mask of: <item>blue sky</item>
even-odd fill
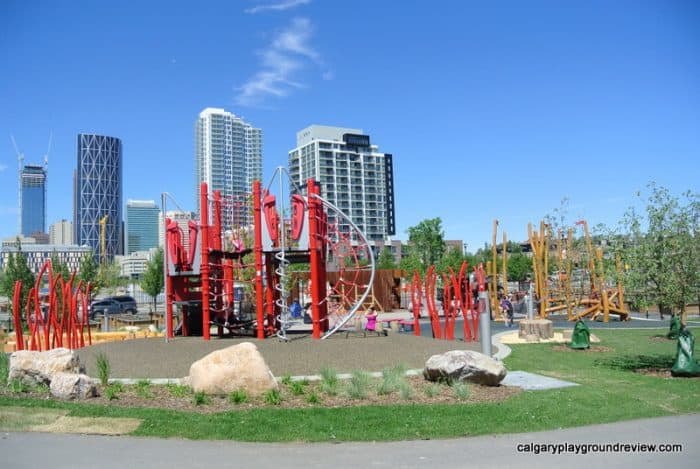
[[[193,131],[195,118],[204,107],[223,107],[264,130],[265,179],[279,166],[287,166],[287,152],[295,146],[296,132],[311,124],[362,128],[383,151],[394,154],[397,239],[407,239],[406,229],[428,218],[441,217],[446,239],[463,239],[471,252],[490,240],[494,217],[512,240],[526,240],[528,222],[536,223],[568,197],[568,221],[586,218],[591,226],[601,222],[612,226],[652,179],[677,195],[686,190],[698,191],[700,134],[700,3],[693,1],[370,1],[290,0],[190,2],[166,1],[132,2],[6,0],[0,3],[0,238],[13,236],[18,230],[17,158],[10,136],[14,137],[26,163],[41,163],[53,134],[49,157],[48,222],[72,218],[72,176],[76,163],[77,133],[92,132],[118,137],[123,141],[124,199],[160,199],[161,192],[169,191],[183,208],[193,208]]]

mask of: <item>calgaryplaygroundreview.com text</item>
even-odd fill
[[[679,453],[683,452],[683,445],[663,443],[659,444],[641,443],[604,443],[600,444],[590,443],[584,443],[580,444],[563,442],[565,443],[533,443],[517,444],[516,449],[518,453],[531,453],[536,455],[543,454],[551,454],[555,455],[566,454],[584,455],[594,453]]]

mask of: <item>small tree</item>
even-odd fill
[[[442,257],[446,249],[441,223],[440,217],[432,219],[428,219],[421,221],[418,225],[408,228],[409,242],[412,248],[411,252],[418,256],[425,269],[429,266],[437,263]]]
[[[427,268],[423,266],[420,258],[416,255],[414,253],[412,248],[403,249],[408,252],[404,254],[400,261],[399,266],[405,276],[404,280],[411,282],[413,278],[414,272],[418,272],[421,277],[424,277]]]
[[[639,305],[657,304],[661,314],[675,310],[681,313],[681,323],[686,324],[685,305],[696,300],[700,294],[700,241],[697,237],[700,230],[700,201],[697,193],[687,192],[683,194],[686,202],[682,203],[678,198],[672,196],[667,189],[650,182],[645,216],[638,214],[633,207],[628,210],[622,222],[629,241],[622,254],[627,268],[623,276],[627,289],[636,294]]]
[[[451,268],[453,272],[458,273],[465,258],[463,254],[460,251],[460,250],[454,247],[449,247],[445,252],[439,262],[437,266],[438,271],[441,272],[448,273],[450,268]]]
[[[77,276],[77,281],[82,280],[84,284],[91,283],[91,294],[95,295],[98,293],[101,287],[98,277],[98,265],[95,259],[94,252],[91,251],[82,258],[79,265],[79,270]]]
[[[22,284],[21,290],[20,308],[24,310],[29,291],[34,285],[35,281],[35,277],[28,266],[27,259],[22,251],[20,239],[17,238],[18,252],[9,255],[2,278],[2,282],[0,285],[0,293],[12,300],[14,293],[15,282],[19,280]]]
[[[146,270],[142,276],[140,283],[141,288],[153,299],[153,311],[155,312],[157,305],[157,296],[163,291],[164,285],[164,256],[162,248],[158,248],[151,261],[148,262]]]
[[[515,281],[524,281],[532,271],[532,263],[530,258],[521,253],[510,254],[507,260],[508,274],[509,278]]]
[[[71,277],[71,273],[68,268],[66,264],[61,262],[55,252],[50,256],[52,270],[54,277],[61,276],[66,283]]]
[[[376,261],[378,269],[396,269],[396,263],[394,257],[389,247],[385,246],[381,251]]]

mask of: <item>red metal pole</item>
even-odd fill
[[[201,278],[202,320],[203,336],[204,340],[210,340],[210,334],[209,325],[210,321],[209,302],[209,228],[208,187],[206,183],[202,182],[200,186],[200,222],[202,234],[201,237],[201,263],[200,272]]]
[[[13,316],[16,340],[16,346],[17,350],[24,350],[24,338],[21,319],[21,289],[22,285],[20,281],[16,281],[15,283],[13,295]]]
[[[319,260],[320,255],[319,250],[318,227],[319,218],[318,215],[318,206],[319,202],[314,196],[315,192],[314,181],[311,179],[307,179],[307,188],[309,212],[309,235],[310,265],[311,297],[312,303],[311,307],[312,315],[312,338],[316,339],[320,339],[321,335],[319,302],[321,301],[320,289],[321,277],[320,273]]]
[[[256,301],[257,323],[257,339],[265,339],[264,320],[264,303],[262,275],[263,265],[262,237],[261,200],[261,188],[260,181],[255,180],[253,184],[253,204],[254,226],[254,243],[255,265],[255,279]]]

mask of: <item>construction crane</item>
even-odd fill
[[[100,227],[100,249],[101,247],[100,256],[101,263],[102,265],[106,264],[106,224],[108,219],[108,215],[104,215],[99,221]]]

